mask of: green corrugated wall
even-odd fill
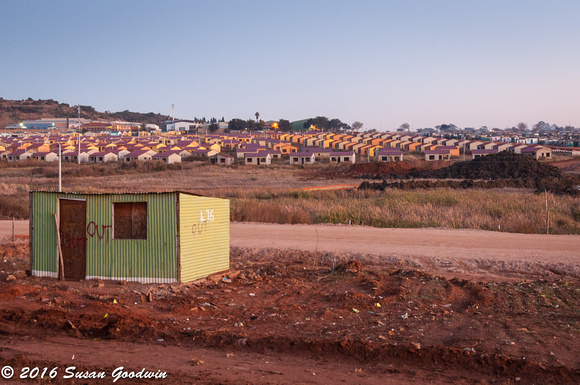
[[[28,235],[31,237],[32,255],[32,271],[34,276],[46,276],[57,277],[57,248],[56,225],[54,215],[57,211],[57,195],[53,193],[31,192],[32,206],[32,219],[31,221],[32,233]]]
[[[74,194],[43,192],[33,192],[32,211],[32,269],[35,276],[57,276],[57,242],[54,215],[57,211],[58,198],[87,200],[87,236],[87,279],[94,278],[132,280],[143,282],[177,282],[177,242],[176,193],[128,194]],[[117,202],[147,202],[147,240],[114,240],[112,230],[112,203]]]
[[[87,205],[87,278],[129,279],[144,282],[175,282],[177,278],[177,235],[176,212],[176,193],[164,193],[162,194],[138,194],[88,195]],[[113,240],[113,229],[104,227],[112,225],[112,206],[113,202],[147,202],[147,240]]]
[[[179,198],[181,281],[186,282],[205,277],[213,273],[229,269],[230,221],[229,200],[196,196],[180,193]]]

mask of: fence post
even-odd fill
[[[15,220],[13,216],[12,221],[12,242],[14,242],[15,238]]]

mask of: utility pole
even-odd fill
[[[77,163],[80,164],[81,142],[80,135],[81,135],[80,122],[80,115],[81,111],[80,104],[78,104],[78,125],[77,129],[78,137],[78,148]]]
[[[61,166],[62,162],[62,152],[61,143],[58,144],[59,148],[59,157],[58,170],[59,192],[62,192],[62,170]]]

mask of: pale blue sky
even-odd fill
[[[294,120],[322,115],[349,123],[361,121],[366,129],[394,129],[406,121],[416,128],[451,122],[461,127],[508,127],[523,121],[531,126],[539,121],[580,127],[580,0],[524,1],[516,0],[330,1],[57,1],[0,0],[0,96],[7,99],[48,98],[71,104],[91,105],[99,110],[171,113],[171,105],[175,103],[176,117],[252,118],[257,110],[265,120],[283,119]]]

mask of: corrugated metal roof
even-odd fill
[[[48,193],[72,195],[134,195],[157,194],[174,194],[179,193],[186,194],[194,196],[204,197],[206,195],[197,194],[189,192],[178,190],[157,191],[145,192],[110,192],[106,193],[84,192],[63,192],[44,190],[31,190],[28,192],[39,193]]]

